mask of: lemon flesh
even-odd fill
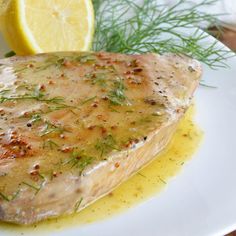
[[[94,14],[91,0],[42,0],[38,1],[32,0],[11,0],[8,6],[1,18],[1,30],[9,46],[19,55],[24,55],[57,51],[86,51],[90,48],[93,36],[94,28]]]

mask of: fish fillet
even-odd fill
[[[201,77],[201,67],[198,62],[186,56],[173,54],[159,55],[155,54],[133,55],[126,55],[101,52],[62,52],[23,57],[15,57],[0,60],[0,220],[20,224],[31,224],[49,218],[77,212],[108,193],[135,173],[148,163],[168,144],[181,118],[191,103],[192,97]]]

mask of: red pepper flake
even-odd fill
[[[117,129],[117,126],[111,126],[112,131],[113,130]]]
[[[40,169],[40,165],[38,164],[37,163],[34,167],[35,171],[36,170]]]
[[[101,130],[102,134],[106,134],[107,133],[107,129],[103,127],[101,127]]]
[[[134,73],[138,73],[143,71],[143,69],[141,68],[134,68],[133,71]]]
[[[74,65],[69,61],[65,60],[62,64],[64,66],[68,68],[70,68]]]
[[[15,82],[12,84],[17,85],[19,84],[19,81],[13,81]]]
[[[41,91],[45,91],[46,87],[43,83],[41,86],[40,84],[39,90]]]
[[[34,170],[30,172],[30,175],[33,176],[37,176],[39,174],[38,170]]]
[[[156,105],[158,103],[153,99],[146,98],[144,101],[146,104],[152,105]]]
[[[27,123],[27,127],[32,127],[32,124],[31,123]]]
[[[102,99],[106,101],[108,100],[108,97],[107,96],[103,96]]]
[[[97,117],[96,115],[97,119],[101,120],[105,122],[106,120],[104,116],[102,115],[97,115]]]
[[[96,78],[96,74],[94,72],[91,76],[91,78],[95,79]]]
[[[93,126],[89,126],[88,129],[90,130],[92,130],[97,127],[94,125]]]
[[[57,177],[58,175],[58,173],[54,171],[53,171],[52,175],[54,176],[52,177]]]
[[[33,68],[35,66],[32,64],[30,64],[26,67]]]
[[[115,168],[117,168],[121,165],[118,163],[119,162],[115,163]]]
[[[60,150],[64,153],[66,153],[70,152],[74,149],[72,147],[65,147]]]
[[[126,75],[131,75],[133,73],[131,71],[127,71],[123,73]]]
[[[97,105],[99,104],[95,103],[91,105],[93,106],[91,107],[97,108],[99,106]]]
[[[126,149],[127,148],[128,148],[132,147],[139,142],[139,139],[133,139],[129,141],[127,142],[129,143],[125,144]]]
[[[47,82],[49,83],[47,84],[51,85],[55,84],[55,82],[51,80]]]

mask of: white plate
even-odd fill
[[[166,190],[141,204],[117,216],[111,218],[104,221],[82,226],[55,232],[49,232],[48,235],[55,235],[59,236],[70,235],[89,236],[93,235],[100,236],[124,236],[128,235],[143,236],[155,236],[159,235],[168,236],[202,236],[217,235],[221,236],[235,229],[236,229],[236,189],[235,185],[236,179],[236,71],[236,58],[232,58],[227,62],[231,67],[227,69],[214,70],[204,67],[204,80],[211,84],[215,85],[218,89],[212,89],[201,87],[198,90],[196,96],[197,112],[196,119],[205,133],[204,141],[196,155],[175,179],[170,182]],[[0,51],[1,55],[8,50],[4,42],[0,40]],[[16,235],[13,233],[0,229],[0,235]],[[23,234],[32,236],[32,232]]]

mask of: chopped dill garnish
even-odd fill
[[[61,134],[66,131],[62,126],[55,124],[52,123],[48,121],[47,122],[46,120],[45,125],[43,129],[40,134],[41,137],[52,133],[57,133]]]
[[[126,89],[122,79],[120,78],[117,79],[119,80],[115,80],[114,83],[114,88],[109,92],[107,96],[109,100],[112,105],[124,105],[124,104],[127,99],[125,95],[125,91]]]
[[[95,145],[95,149],[99,151],[100,151],[100,157],[104,157],[102,156],[108,153],[113,150],[115,150],[119,151],[121,150],[117,147],[117,143],[114,137],[110,134],[106,136],[102,139],[98,139],[96,144]]]
[[[121,113],[115,109],[114,110],[114,106],[110,105],[109,107],[108,105],[108,109],[113,112],[117,113]]]
[[[75,58],[75,61],[78,61],[82,63],[93,62],[97,61],[96,60],[96,57],[94,55],[90,54],[84,54],[86,55],[82,55]]]
[[[144,178],[148,178],[147,177],[139,172],[137,174]]]
[[[147,117],[143,117],[138,120],[137,123],[142,124],[144,124],[152,122],[152,117],[150,116],[145,116]]]
[[[94,100],[96,97],[97,99],[97,96],[93,96],[93,97],[87,99],[81,102],[81,105],[83,105]]]
[[[4,200],[8,202],[10,201],[10,198],[1,192],[0,193],[0,197]]]
[[[65,61],[65,60],[66,59],[62,58],[59,57],[55,55],[51,57],[45,60],[45,61],[42,65],[36,66],[35,70],[36,72],[41,71],[47,69],[52,66],[55,66],[59,68],[62,67]],[[40,63],[41,65],[41,62]]]
[[[37,122],[42,121],[42,118],[40,114],[33,114],[30,120],[29,119],[29,123],[33,124]]]
[[[167,184],[166,181],[165,181],[159,176],[158,175],[159,180],[164,184]]]
[[[16,55],[17,54],[13,51],[11,51],[7,52],[4,56],[6,58],[8,58]]]
[[[106,81],[107,83],[106,78],[107,75],[104,73],[98,73],[94,76],[96,77],[92,80],[92,84],[96,84],[102,87],[106,87]]]
[[[57,143],[49,139],[43,142],[43,149],[48,148],[52,150],[55,149],[57,149],[59,146]]]
[[[211,37],[196,26],[203,22],[209,24],[220,25],[216,17],[201,11],[201,7],[211,7],[216,0],[203,0],[197,4],[189,6],[187,0],[179,0],[175,5],[169,6],[167,4],[160,3],[156,0],[144,0],[139,4],[132,0],[93,0],[96,16],[96,21],[95,34],[93,46],[93,51],[104,51],[131,54],[150,52],[162,54],[168,52],[185,54],[199,60],[214,69],[227,66],[226,59],[236,55],[217,43],[217,41],[209,40],[208,44],[205,40]]]
[[[6,89],[0,91],[0,95],[4,95],[11,91],[12,90]]]
[[[79,173],[81,174],[84,169],[90,164],[91,164],[94,159],[94,157],[86,155],[83,151],[79,151],[75,148],[71,154],[70,154],[71,156],[65,161],[61,163],[64,165],[68,165],[72,170],[72,168],[76,168],[79,169]]]
[[[36,191],[35,195],[40,191],[42,186],[35,186],[26,182],[23,181],[21,184],[25,185],[35,190]]]
[[[81,197],[79,201],[75,204],[74,212],[75,214],[78,210],[83,200],[83,197]]]
[[[11,200],[11,201],[15,200],[18,196],[20,192],[20,189],[19,189],[12,195]]]

